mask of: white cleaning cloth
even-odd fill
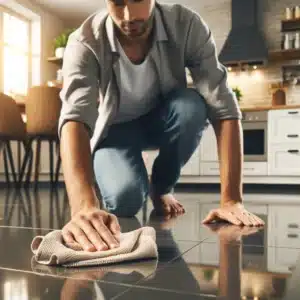
[[[65,244],[60,230],[53,231],[44,236],[37,236],[32,240],[31,249],[34,255],[35,262],[46,265],[58,265],[66,267],[81,267],[112,264],[143,259],[157,258],[158,254],[156,240],[156,234],[154,228],[150,227],[143,227],[130,232],[120,234],[120,246],[114,249],[103,251],[99,251],[93,252],[85,251],[77,245],[67,245]]]

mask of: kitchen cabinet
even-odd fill
[[[215,134],[212,125],[209,125],[205,131],[204,130],[203,135],[200,144],[200,152],[201,162],[218,162],[218,157],[217,142]]]
[[[297,145],[293,144],[284,144],[282,145],[276,145],[272,146],[269,156],[269,173],[272,175],[281,176],[279,175],[286,176],[300,176],[300,144]]]
[[[198,147],[190,159],[182,169],[181,172],[181,176],[186,176],[184,175],[193,176],[199,176],[200,174],[200,154],[199,147]],[[145,160],[144,158],[146,168],[149,175],[152,173],[152,167],[155,160],[158,154],[158,150],[151,151],[153,150],[149,151],[146,151],[145,156]]]
[[[292,143],[296,143],[300,144],[300,109],[294,109],[292,110],[274,110],[269,112],[269,129],[268,127],[269,135],[268,133],[269,139],[269,144],[273,145],[274,144]]]
[[[266,176],[268,172],[268,164],[265,162],[244,162],[243,165],[243,176]],[[210,176],[219,176],[220,173],[219,162],[202,162],[201,160],[200,171],[201,175]]]
[[[269,112],[269,125],[268,129],[269,133],[268,141],[269,149],[268,156],[269,166],[269,170],[268,174],[272,176],[300,176],[300,109],[292,109],[290,110],[274,110]]]
[[[299,258],[300,240],[300,221],[299,217],[300,207],[299,205],[292,205],[287,206],[283,205],[270,205],[269,209],[268,230],[268,271],[276,272],[289,273],[296,264]]]

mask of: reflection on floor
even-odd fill
[[[55,268],[36,264],[32,258],[30,244],[34,236],[43,235],[53,229],[60,229],[69,219],[68,199],[63,188],[53,190],[45,188],[16,191],[1,188],[0,193],[0,234],[1,238],[0,257],[0,299],[6,300],[49,299],[144,299],[226,299],[230,300],[245,299],[279,299],[292,300],[300,299],[300,215],[300,201],[299,192],[275,193],[250,192],[245,195],[245,202],[248,209],[266,221],[264,230],[243,229],[225,225],[205,227],[201,225],[201,221],[210,210],[218,206],[219,194],[215,192],[201,192],[177,191],[177,197],[185,206],[187,213],[176,219],[165,219],[156,217],[149,202],[133,219],[119,219],[124,232],[136,229],[142,226],[152,226],[156,229],[159,252],[159,259],[111,266],[80,269]]]

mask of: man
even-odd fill
[[[106,0],[108,13],[98,12],[90,17],[70,37],[65,51],[63,70],[64,82],[61,96],[63,104],[59,126],[63,170],[71,208],[72,219],[63,229],[64,239],[68,242],[77,241],[89,251],[110,249],[118,246],[118,234],[120,230],[116,216],[132,216],[136,214],[149,194],[157,211],[166,214],[183,214],[184,208],[174,197],[172,192],[180,174],[180,170],[189,159],[197,147],[208,120],[213,124],[218,142],[221,171],[221,207],[208,215],[204,222],[222,219],[237,225],[262,225],[263,221],[246,211],[242,204],[242,185],[241,181],[242,151],[241,114],[235,97],[227,84],[226,70],[217,60],[216,49],[210,30],[198,14],[180,5],[162,5],[153,0]],[[160,153],[154,163],[150,186],[141,153],[143,149],[158,148]],[[185,68],[190,69],[196,89],[187,89]],[[101,209],[94,185],[94,175],[101,194],[102,205]]]

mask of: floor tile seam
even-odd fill
[[[52,274],[48,274],[42,273],[26,270],[16,269],[4,267],[0,267],[0,271],[3,270],[7,271],[18,272],[34,275],[42,277],[48,276],[47,277],[63,279],[73,279],[69,276],[58,275]],[[120,286],[128,288],[135,287],[134,283],[130,284],[116,282],[112,281],[100,280],[94,280],[78,278],[73,278],[74,280],[84,280],[93,282],[113,285]]]
[[[0,225],[0,228],[4,228],[21,229],[25,229],[30,230],[28,229],[35,230],[62,230],[60,229],[54,228],[38,227],[34,227],[18,226],[14,226]],[[193,240],[186,240],[178,239],[180,240],[175,240],[175,242],[193,242],[198,243],[194,246],[196,246],[202,243],[205,244],[216,244],[216,242],[211,241],[211,242],[208,240],[212,239],[208,237],[203,240],[199,241]],[[271,245],[266,247],[266,248],[272,248],[289,249],[299,249],[300,251],[300,247],[286,247],[282,246]],[[264,246],[261,246],[248,244],[243,246],[250,247],[248,246],[260,248],[265,248]],[[1,221],[1,217],[0,219]]]
[[[188,252],[200,245],[203,242],[197,242],[195,245],[188,249],[184,251],[166,263],[158,270],[153,271],[152,273],[146,276],[146,277],[139,280],[133,285],[138,286],[139,283],[144,281],[146,280],[157,272],[160,272],[166,268],[179,258],[181,257]]]
[[[202,296],[214,299],[218,298],[217,297],[216,295],[199,293],[183,292],[181,292],[177,290],[166,289],[153,287],[141,286],[133,286],[131,287],[117,295],[110,299],[110,300],[114,300],[118,299],[124,295],[132,290],[137,289],[141,289],[151,291],[157,291],[166,292],[179,295],[192,296],[196,296],[200,297]]]
[[[294,250],[299,249],[300,251],[300,246],[296,247],[291,247],[279,246],[273,245],[267,246],[263,246],[248,244],[243,244],[244,247],[248,247],[265,248],[272,248],[289,249],[296,249]],[[217,242],[215,241],[210,241],[211,238],[206,238],[206,240],[199,243],[208,244],[217,244]]]

